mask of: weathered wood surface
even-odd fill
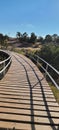
[[[53,94],[48,84],[42,74],[34,64],[33,62],[24,56],[16,53],[12,53],[12,63],[7,73],[4,78],[0,81],[0,129],[2,130],[2,128],[6,128],[9,130],[10,128],[10,130],[15,128],[17,130],[59,130],[59,106],[55,99]]]

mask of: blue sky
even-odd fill
[[[39,36],[45,36],[47,34],[52,34],[56,33],[59,34],[59,0],[0,0],[0,33],[7,34],[10,36],[15,36],[18,31],[23,33],[26,32],[29,34],[32,32],[34,32]]]

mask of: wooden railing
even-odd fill
[[[51,75],[49,71],[48,73],[48,68],[52,69],[54,72],[54,74],[55,72],[59,80],[59,71],[58,71],[51,65],[43,59],[37,55],[35,54],[31,55],[27,53],[26,54],[29,58],[33,60],[42,68],[45,73],[45,79],[47,75],[48,76],[52,82],[56,87],[58,89],[59,89],[59,85],[58,84]],[[45,65],[46,66],[43,66],[43,62]]]
[[[6,72],[6,71],[10,65],[11,63],[11,57],[9,53],[9,52],[1,50],[0,51],[0,52],[4,53],[9,57],[5,59],[6,60],[0,61],[0,78],[1,80],[2,76],[4,76]]]

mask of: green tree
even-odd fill
[[[52,36],[52,40],[55,44],[58,37],[58,35],[57,34],[53,34]]]
[[[4,40],[3,34],[0,33],[0,45],[2,45]]]
[[[23,41],[26,42],[27,42],[28,35],[25,31],[22,36],[23,37]]]
[[[20,41],[20,39],[22,36],[23,35],[19,32],[17,32],[16,36]]]
[[[8,42],[9,38],[6,34],[4,37],[3,46],[7,49],[8,46]]]
[[[2,34],[0,34],[0,43],[1,47],[5,46],[3,47],[7,48],[8,44],[9,37],[6,35],[5,36]]]
[[[4,40],[9,40],[9,39],[8,35],[5,35],[4,38]]]
[[[59,35],[56,40],[56,44],[57,42],[59,45]]]
[[[43,37],[39,36],[37,40],[37,42],[39,42],[43,43]]]
[[[35,43],[37,39],[37,35],[36,37],[35,33],[32,32],[31,34],[30,41],[31,43]]]
[[[52,41],[52,36],[48,34],[48,35],[45,36],[45,42],[47,42],[47,43]]]
[[[19,32],[17,32],[16,37],[19,38],[21,37],[21,33]]]
[[[19,42],[23,41],[22,40],[22,34],[19,32],[17,32],[16,36]]]

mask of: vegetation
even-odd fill
[[[7,48],[8,47],[8,43],[9,37],[6,35],[4,35],[0,33],[0,45],[2,49],[2,47]]]
[[[46,43],[50,44],[54,44],[59,45],[59,36],[57,34],[49,35],[49,34],[44,37],[46,38],[41,37],[43,36],[38,36],[38,38],[34,32],[31,33],[30,38],[26,32],[25,31],[22,35],[20,32],[17,32],[16,37],[18,38],[19,42],[25,43],[24,42],[30,43],[34,43],[34,45],[37,41],[38,42],[41,44],[48,44]]]
[[[52,42],[52,36],[48,34],[48,35],[45,36],[45,42],[50,43],[48,42]]]
[[[57,90],[57,88],[50,83],[49,84],[50,86],[52,91],[53,91],[56,101],[59,103],[59,90]]]
[[[28,55],[31,55],[36,58],[34,59],[36,59],[38,58],[34,56],[34,54],[36,54],[40,57],[44,59],[46,60],[44,61],[46,61],[59,71],[59,46],[51,45],[46,45],[42,46],[41,50],[38,51],[37,49],[36,53],[35,51],[33,55],[33,52],[32,53],[28,51],[29,52],[25,52],[30,54]],[[59,85],[59,77],[52,69],[48,68],[48,70],[51,75],[55,80],[55,82],[56,80]],[[46,64],[45,63],[40,61],[42,65],[46,68]],[[42,72],[43,72],[43,71],[42,70]]]
[[[55,68],[59,71],[59,46],[50,45],[42,47],[41,51],[37,53],[38,55],[44,59],[49,63]],[[51,73],[51,75],[55,80],[55,82],[56,80],[59,85],[59,77],[52,69],[48,68],[49,73]],[[44,65],[43,64],[43,66],[44,66]]]
[[[42,46],[41,50],[36,52],[37,55],[38,53],[38,56],[42,57],[44,59],[58,70],[59,70],[59,46],[51,45],[44,45],[46,46]]]
[[[17,52],[17,53],[25,55],[25,49],[21,49],[15,48],[11,51]]]
[[[28,43],[35,43],[37,39],[37,35],[36,37],[35,33],[32,32],[30,38],[26,32],[25,31],[22,35],[20,32],[17,32],[16,37],[17,37],[19,42],[23,43],[27,42]]]
[[[26,33],[28,32],[24,32],[23,35],[21,32],[17,32],[16,37],[17,38],[11,38],[6,35],[2,35],[4,34],[0,33],[0,47],[8,48],[7,47],[9,46],[8,42],[8,40],[10,44],[11,42],[11,46],[15,44],[13,43],[18,43],[18,47],[29,47],[30,46],[34,48],[35,47],[36,48],[40,46],[38,45],[48,45],[46,44],[51,45],[57,45],[55,46],[59,45],[59,36],[56,34],[51,35],[49,34],[44,37],[44,38],[41,36],[36,36],[36,35],[33,31],[30,35],[30,36]]]

